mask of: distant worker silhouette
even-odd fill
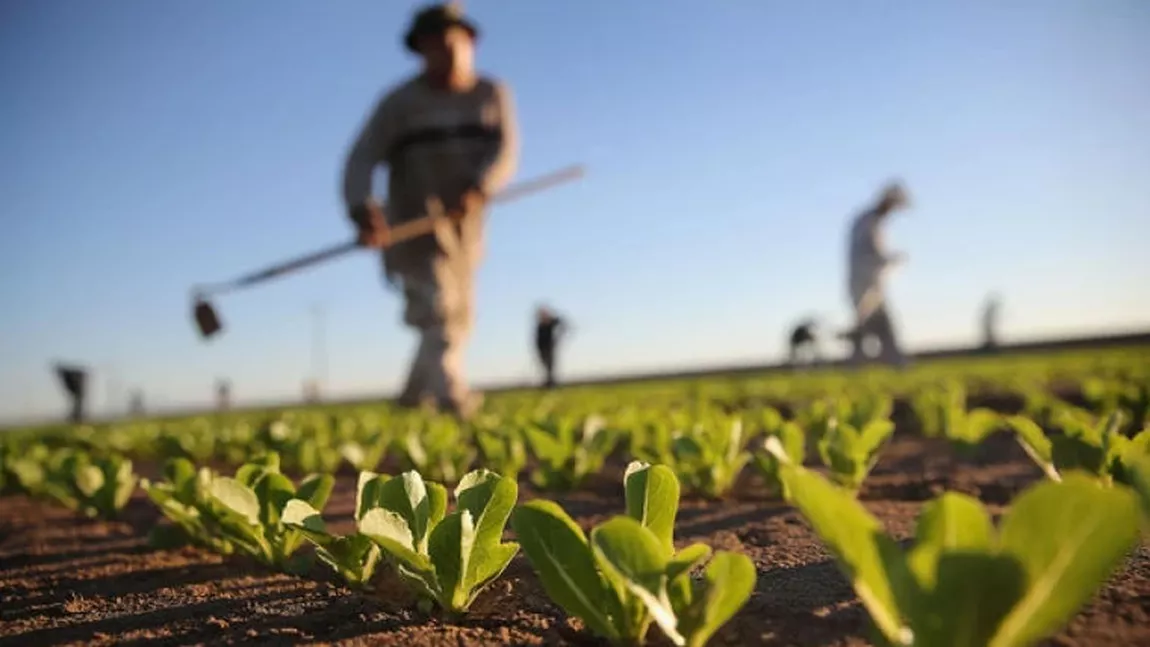
[[[548,389],[556,387],[555,373],[556,353],[559,339],[566,331],[566,322],[546,307],[541,306],[536,311],[536,322],[535,343],[540,363],[544,371],[544,379],[543,386]]]
[[[863,362],[868,356],[864,349],[868,341],[876,341],[880,346],[879,358],[886,363],[902,366],[906,364],[906,359],[899,346],[886,303],[884,283],[890,269],[906,261],[905,254],[888,252],[885,243],[884,229],[890,214],[908,206],[908,198],[904,188],[897,182],[886,186],[875,204],[856,217],[849,234],[849,269],[848,288],[855,315],[855,328],[842,336],[853,343],[851,362]]]
[[[821,360],[817,337],[817,322],[811,317],[801,322],[792,329],[789,340],[789,360],[792,365],[796,365],[801,362],[816,363]]]
[[[996,293],[992,293],[988,298],[984,305],[981,320],[981,324],[983,336],[983,349],[987,351],[995,351],[998,347],[998,337],[997,333],[1001,308],[1001,297]]]
[[[87,371],[80,367],[57,364],[55,368],[56,374],[69,398],[70,404],[69,420],[74,423],[84,422],[85,416],[85,401],[87,381]]]
[[[229,409],[231,404],[231,385],[229,381],[225,379],[220,379],[216,381],[217,409],[221,411],[225,411]]]
[[[473,277],[481,259],[487,198],[501,189],[516,171],[518,152],[517,126],[511,92],[503,82],[477,75],[473,59],[478,30],[453,4],[430,6],[417,13],[403,40],[407,49],[422,58],[422,70],[384,95],[367,120],[348,155],[343,178],[343,195],[363,246],[383,249],[383,264],[388,283],[402,290],[405,300],[404,322],[419,332],[420,340],[404,390],[397,400],[402,406],[417,406],[431,399],[441,409],[467,418],[481,405],[481,396],[468,390],[463,369],[464,352],[473,322]],[[452,222],[428,235],[388,247],[386,224],[395,225],[438,212],[452,216]],[[372,175],[378,164],[389,167],[386,211],[372,199]]]

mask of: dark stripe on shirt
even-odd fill
[[[409,147],[434,143],[440,143],[460,139],[470,139],[481,140],[497,144],[502,138],[502,129],[476,124],[469,124],[452,127],[439,127],[416,130],[398,138],[392,146],[388,156],[393,158],[404,153]]]

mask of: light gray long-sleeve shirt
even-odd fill
[[[856,218],[851,228],[849,246],[849,293],[859,319],[864,319],[880,305],[884,298],[883,289],[883,279],[887,269],[896,263],[898,257],[887,251],[883,231],[883,219],[875,209],[869,209]]]
[[[399,85],[380,100],[355,140],[348,156],[343,175],[343,198],[349,207],[364,203],[371,196],[373,169],[382,164],[388,168],[388,194],[385,212],[390,225],[406,222],[426,215],[428,198],[438,198],[446,209],[456,208],[465,189],[476,184],[489,195],[498,192],[512,177],[518,164],[518,128],[511,91],[501,82],[481,76],[470,90],[460,92],[433,88],[421,74]],[[389,267],[399,268],[429,257],[438,249],[434,237],[428,236],[393,246],[387,253]],[[458,231],[462,247],[476,254],[482,245],[483,215],[470,213]]]

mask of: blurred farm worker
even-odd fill
[[[473,278],[482,258],[484,221],[488,197],[502,188],[517,169],[518,135],[512,95],[503,82],[477,74],[473,63],[478,28],[453,5],[434,5],[417,12],[403,40],[407,49],[421,58],[423,70],[384,94],[364,124],[348,155],[343,178],[343,196],[362,245],[382,249],[386,282],[403,292],[405,302],[404,323],[418,331],[420,339],[399,404],[415,407],[431,399],[443,410],[467,417],[480,405],[482,398],[468,389],[463,372],[464,353],[473,322]],[[428,215],[451,215],[430,235],[388,246],[387,227]],[[389,178],[386,210],[379,209],[372,198],[372,174],[378,165],[386,165]]]
[[[875,204],[856,217],[850,231],[849,246],[849,292],[855,315],[855,328],[845,335],[853,344],[852,361],[859,362],[867,357],[863,347],[871,340],[877,341],[881,348],[879,356],[884,362],[900,365],[905,364],[905,358],[900,349],[886,304],[884,285],[886,275],[890,269],[906,260],[905,254],[888,252],[885,244],[884,229],[890,214],[907,206],[908,200],[904,187],[897,183],[892,183],[885,188]]]
[[[792,365],[796,365],[801,362],[816,363],[820,360],[820,355],[817,338],[817,322],[813,319],[806,319],[793,328],[789,340],[789,360]]]
[[[216,383],[216,394],[217,410],[224,411],[230,408],[231,398],[231,385],[229,381],[224,379],[219,379]]]
[[[87,381],[87,371],[82,368],[57,364],[54,369],[70,401],[70,407],[69,420],[74,423],[79,423],[84,420],[85,412],[85,401]]]
[[[566,330],[566,322],[549,309],[541,306],[537,309],[536,318],[535,344],[539,360],[544,372],[544,387],[549,389],[556,387],[555,372],[556,352],[559,339]]]
[[[997,349],[998,345],[997,329],[998,329],[1001,306],[1001,299],[999,295],[995,294],[991,294],[984,305],[981,320],[983,336],[983,349],[990,351]]]

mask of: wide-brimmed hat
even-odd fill
[[[427,34],[440,33],[455,25],[467,31],[473,40],[478,39],[479,31],[475,24],[466,18],[460,8],[454,3],[445,3],[428,6],[418,12],[413,19],[404,39],[404,43],[408,50],[418,53],[418,39],[422,36]]]

